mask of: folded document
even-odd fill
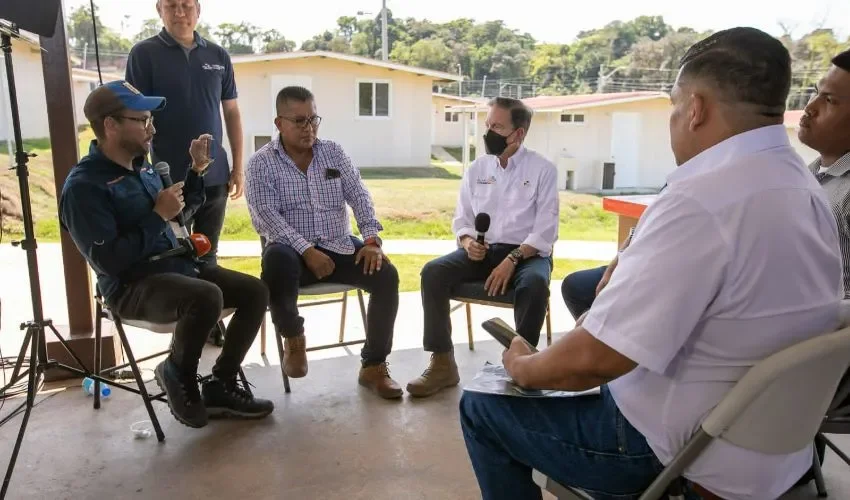
[[[599,387],[584,391],[576,392],[556,390],[546,390],[528,389],[518,386],[502,366],[487,362],[484,366],[469,383],[464,386],[465,391],[511,396],[536,398],[545,397],[571,397],[600,394]]]

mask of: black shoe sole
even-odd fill
[[[171,414],[177,421],[186,426],[192,428],[201,428],[207,425],[207,423],[199,424],[190,421],[177,414],[173,409],[171,400],[168,396],[166,385],[163,380],[165,376],[160,372],[164,369],[164,365],[159,364],[154,371],[156,383],[163,392],[165,392],[166,396],[167,405]]]
[[[261,419],[266,417],[272,413],[274,409],[271,409],[265,412],[257,413],[240,412],[231,408],[215,407],[207,407],[208,419],[244,419],[248,420]]]

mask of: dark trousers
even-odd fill
[[[426,263],[421,272],[421,294],[424,313],[424,335],[423,344],[426,351],[441,353],[452,351],[450,307],[450,299],[456,286],[465,282],[486,280],[495,267],[504,260],[517,245],[492,244],[482,262],[469,260],[465,250],[461,249]],[[551,258],[534,257],[521,262],[514,273],[511,286],[515,290],[514,313],[517,332],[533,345],[537,345],[546,314],[549,295],[549,286],[552,269]]]
[[[268,289],[262,281],[251,276],[216,266],[204,266],[198,279],[174,273],[154,274],[131,284],[117,299],[114,309],[121,318],[143,320],[158,323],[178,322],[173,337],[170,358],[185,376],[192,376],[197,373],[199,360],[209,332],[217,323],[223,308],[236,308],[226,330],[224,345],[212,371],[213,375],[222,380],[229,380],[235,378],[243,360],[254,340],[265,315],[268,303]]]
[[[589,310],[596,296],[596,288],[601,280],[608,266],[601,266],[601,267],[579,271],[573,273],[569,275],[563,280],[561,288],[563,299],[568,309],[574,318],[577,319],[588,310]]]
[[[191,232],[201,233],[207,236],[211,244],[211,250],[201,259],[208,264],[217,264],[217,247],[224,222],[227,202],[229,192],[227,183],[223,185],[213,186],[205,188],[205,193],[206,199],[204,203],[192,216],[190,220],[187,220],[187,229]]]
[[[356,266],[355,255],[363,245],[359,239],[352,237],[356,252],[350,255],[338,254],[322,248],[317,248],[333,260],[335,267],[331,275],[320,281],[345,284],[357,287],[369,293],[366,327],[366,341],[361,351],[361,357],[365,366],[383,363],[392,349],[393,333],[399,302],[399,276],[394,266],[384,259],[381,270],[371,275],[364,274],[362,261]],[[299,287],[320,282],[307,267],[301,255],[289,246],[277,243],[270,243],[265,246],[262,259],[262,278],[268,286],[270,293],[270,309],[272,320],[278,333],[286,337],[293,337],[303,334],[304,318],[299,315],[297,304]]]

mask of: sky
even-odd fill
[[[777,36],[782,34],[780,22],[791,28],[793,36],[798,37],[817,27],[832,28],[845,40],[850,34],[850,0],[712,0],[701,2],[665,0],[608,0],[603,3],[587,2],[591,6],[578,9],[565,0],[387,0],[388,6],[395,17],[425,19],[435,22],[443,22],[462,17],[472,18],[479,22],[501,19],[510,27],[530,34],[539,42],[570,43],[580,31],[597,28],[615,20],[625,21],[641,15],[660,15],[673,27],[688,26],[698,30],[718,30],[735,26],[752,26]],[[266,29],[276,29],[298,44],[325,30],[335,28],[338,16],[355,16],[359,10],[376,16],[381,10],[381,0],[201,0],[201,19],[213,26],[223,22],[249,22]],[[125,36],[133,36],[144,19],[156,17],[155,0],[95,0],[104,24],[120,30],[123,22]],[[81,5],[88,5],[89,0],[63,0],[66,13]],[[551,15],[552,10],[558,5],[564,15]]]

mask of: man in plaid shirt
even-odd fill
[[[367,321],[366,342],[361,352],[362,364],[358,382],[386,399],[402,397],[402,389],[389,375],[386,359],[392,347],[393,330],[398,308],[398,273],[382,251],[378,234],[383,228],[376,218],[372,200],[360,177],[359,172],[339,144],[316,138],[321,118],[317,116],[314,95],[304,87],[285,87],[277,95],[275,124],[279,133],[250,158],[246,174],[246,196],[253,225],[263,240],[262,277],[270,290],[270,310],[276,331],[285,338],[284,370],[288,377],[305,377],[308,371],[303,319],[297,311],[298,287],[325,281],[353,285],[370,293]],[[346,204],[352,207],[363,241],[352,235]]]

